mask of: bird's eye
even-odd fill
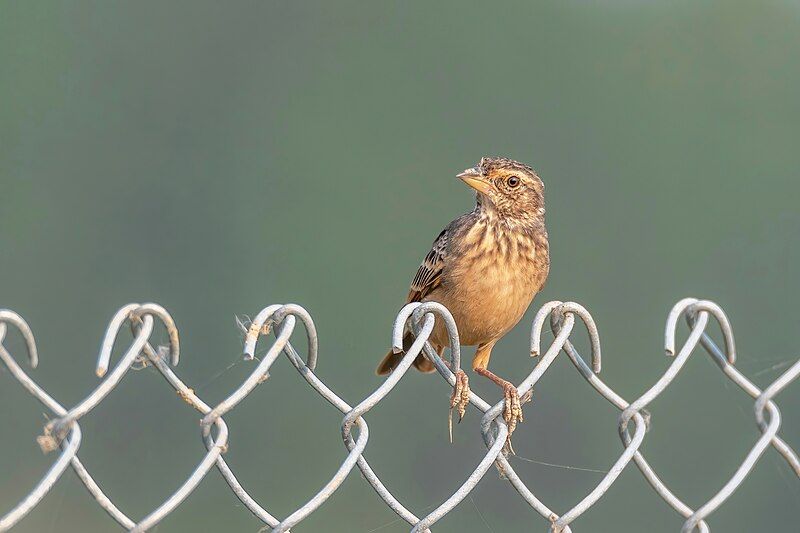
[[[512,176],[508,178],[507,182],[509,186],[509,187],[514,188],[518,186],[520,182],[520,179],[516,176]]]

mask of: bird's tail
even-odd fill
[[[394,368],[396,368],[410,347],[414,340],[413,336],[409,331],[404,335],[403,342],[403,351],[396,353],[391,349],[381,362],[376,370],[377,375],[382,376],[390,374]],[[434,365],[421,353],[414,359],[413,366],[423,373],[429,373],[435,370]]]

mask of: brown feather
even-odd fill
[[[412,281],[407,298],[406,303],[417,302],[421,301],[437,287],[439,286],[445,261],[446,248],[449,240],[448,228],[445,228],[437,237],[434,241],[430,250],[419,267]]]

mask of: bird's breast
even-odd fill
[[[529,234],[505,231],[501,228],[477,224],[465,236],[451,261],[444,270],[441,289],[431,298],[445,305],[453,314],[458,327],[461,343],[467,345],[479,344],[501,337],[519,321],[535,295],[544,283],[549,267],[548,251],[546,246],[537,246],[536,239]]]

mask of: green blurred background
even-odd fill
[[[93,371],[100,338],[113,311],[129,301],[161,302],[179,323],[183,352],[178,372],[208,404],[220,401],[252,371],[253,363],[241,361],[241,338],[233,319],[273,303],[297,301],[313,313],[322,341],[318,375],[353,404],[380,385],[373,368],[389,346],[391,324],[418,264],[442,226],[471,207],[474,198],[453,176],[485,155],[504,155],[532,164],[545,180],[552,251],[551,279],[521,324],[496,347],[492,369],[519,382],[531,368],[526,337],[535,309],[550,299],[575,300],[589,307],[600,328],[604,348],[603,379],[629,400],[646,390],[669,365],[662,348],[665,315],[676,300],[691,295],[714,299],[728,312],[738,336],[739,368],[764,387],[797,357],[800,166],[800,6],[795,2],[459,2],[280,2],[3,3],[0,9],[0,306],[20,311],[37,333],[41,362],[33,377],[68,407],[99,383]],[[196,414],[151,369],[133,373],[83,422],[82,460],[120,507],[132,517],[142,517],[171,493],[203,455]],[[227,459],[251,493],[275,515],[286,516],[325,484],[346,455],[338,433],[341,415],[310,389],[282,357],[267,381],[226,417],[232,433]],[[751,401],[699,353],[651,408],[654,422],[642,450],[670,487],[690,504],[698,507],[722,486],[757,438]],[[620,453],[615,409],[599,397],[563,358],[543,378],[515,436],[514,467],[544,501],[562,513],[583,497]],[[477,411],[471,409],[449,445],[446,426],[448,390],[439,378],[411,373],[370,415],[369,459],[387,486],[420,515],[448,497],[483,456]],[[47,414],[3,369],[0,373],[0,512],[9,510],[50,464],[34,443]],[[715,532],[789,531],[796,527],[800,482],[771,448],[742,487],[709,521]],[[630,466],[603,499],[575,523],[575,531],[675,532],[683,522]],[[547,524],[493,471],[435,531],[545,532]],[[340,490],[296,531],[387,532],[408,530],[354,471]],[[158,527],[158,531],[257,531],[260,526],[212,471],[196,492]],[[69,472],[16,530],[26,532],[118,530]],[[800,393],[795,385],[780,396],[786,440],[800,448]],[[474,390],[496,402],[499,391],[484,380],[472,379]],[[17,335],[7,342],[21,358]]]

